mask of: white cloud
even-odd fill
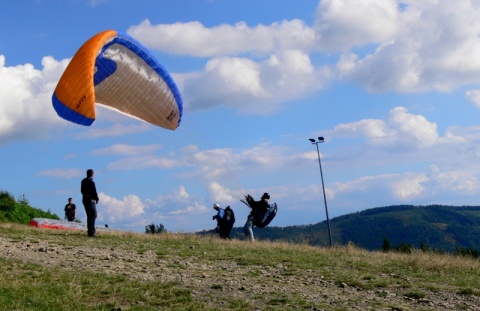
[[[467,91],[465,96],[466,100],[472,103],[476,108],[480,109],[480,90],[471,90]]]
[[[32,139],[45,138],[52,125],[60,123],[51,103],[51,97],[55,85],[54,81],[60,74],[66,64],[63,62],[58,62],[50,57],[46,57],[42,59],[43,70],[36,70],[31,64],[20,65],[13,67],[5,67],[5,56],[0,55],[0,131],[1,143],[5,143],[11,141],[21,139]]]
[[[164,24],[152,25],[149,20],[144,20],[138,25],[130,27],[126,32],[150,48],[169,53],[199,57],[207,57],[233,55],[244,53],[260,53],[269,54],[277,50],[300,49],[306,50],[314,44],[315,32],[301,20],[295,19],[290,21],[275,22],[270,25],[258,25],[250,28],[245,22],[239,22],[234,25],[225,24],[209,28],[196,21],[185,23]]]
[[[476,170],[462,169],[455,168],[447,171],[441,171],[437,165],[433,165],[429,167],[428,176],[428,180],[424,181],[423,184],[429,191],[429,196],[441,196],[445,194],[448,196],[454,195],[455,196],[471,196],[476,194],[480,185],[479,177]]]
[[[479,178],[476,173],[469,170],[463,170],[441,171],[438,166],[430,166],[423,171],[415,172],[406,172],[395,174],[384,174],[360,177],[353,180],[341,183],[336,182],[329,185],[333,193],[332,201],[339,207],[350,201],[354,203],[355,199],[360,205],[362,201],[369,203],[368,208],[387,205],[383,202],[388,202],[388,205],[402,204],[429,204],[433,198],[435,204],[447,204],[453,197],[468,200],[467,197],[474,195],[480,184]],[[343,213],[348,213],[363,208],[350,206],[350,210],[343,211]]]
[[[209,198],[211,198],[213,202],[220,204],[223,208],[231,204],[237,203],[239,199],[243,199],[243,197],[239,197],[238,191],[228,189],[217,182],[210,182],[208,185],[208,193]]]
[[[403,176],[398,176],[397,179],[392,181],[390,185],[393,196],[393,199],[397,200],[401,202],[407,202],[410,200],[425,194],[426,189],[424,184],[427,180],[427,177],[422,173],[413,173],[407,172],[401,175]]]
[[[220,106],[229,106],[248,114],[268,114],[284,107],[285,103],[305,96],[324,87],[331,74],[328,69],[318,69],[314,67],[308,55],[298,50],[284,50],[272,55],[267,59],[258,63],[246,58],[234,58],[230,57],[214,58],[207,63],[203,71],[182,79],[182,86],[186,103],[193,109],[202,109]]]
[[[202,200],[200,200],[194,196],[190,195],[184,186],[179,186],[175,192],[157,197],[159,198],[151,200],[147,200],[148,210],[148,217],[144,219],[150,223],[159,221],[170,231],[183,231],[187,228],[194,228],[194,230],[200,230],[206,227],[211,222],[211,218],[203,216],[207,213],[212,211],[211,209],[206,207]]]
[[[188,228],[192,228],[202,229],[195,222],[202,224],[207,224],[208,217],[203,217],[204,219],[199,221],[198,216],[204,214],[209,210],[202,204],[197,202],[195,198],[189,195],[184,186],[180,186],[173,192],[159,197],[155,199],[147,199],[143,200],[138,196],[134,194],[125,195],[122,199],[118,199],[102,192],[99,195],[100,200],[97,206],[98,219],[97,224],[103,222],[107,223],[113,229],[130,230],[128,229],[137,230],[146,226],[152,223],[156,225],[163,224],[168,231],[178,232]]]
[[[130,220],[139,216],[145,213],[145,205],[138,196],[133,194],[124,196],[122,199],[117,199],[106,194],[101,191],[98,195],[100,200],[99,207],[101,210],[101,214],[97,209],[99,221],[106,221],[110,223],[119,223]]]
[[[347,50],[357,46],[363,46],[372,43],[380,43],[391,40],[397,33],[401,25],[399,23],[399,13],[397,9],[397,2],[393,0],[324,0],[319,2],[316,12],[316,20],[315,27],[317,38],[317,43],[323,51],[329,52],[333,52],[341,50]]]
[[[478,17],[480,7],[472,1],[405,1],[406,4],[397,4],[397,13],[395,14],[388,10],[378,10],[374,18],[368,15],[363,16],[368,19],[363,24],[357,23],[360,28],[374,26],[377,20],[386,20],[390,18],[396,26],[392,28],[387,25],[385,29],[398,29],[393,31],[388,31],[384,38],[378,37],[376,49],[365,56],[353,54],[350,50],[342,57],[337,66],[341,77],[352,79],[372,91],[396,91],[400,92],[439,91],[443,92],[450,91],[459,86],[477,82],[480,69],[480,39],[478,35],[480,24]],[[361,1],[362,4],[385,2],[386,7],[395,4],[391,1],[372,1]],[[347,7],[347,12],[341,12],[347,16],[356,8],[352,5]],[[351,39],[351,45],[361,43]],[[339,1],[325,3],[333,5]],[[369,38],[368,31],[366,36],[361,38]],[[381,33],[384,28],[378,28]],[[349,46],[347,41],[344,46]],[[338,30],[333,27],[332,31]]]
[[[338,124],[330,133],[330,135],[341,137],[353,137],[360,136],[366,138],[368,143],[379,148],[383,148],[393,150],[420,149],[430,146],[438,142],[439,136],[436,124],[427,120],[424,116],[411,114],[405,107],[396,107],[389,111],[388,120],[370,119],[366,119],[350,123]]]

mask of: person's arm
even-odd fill
[[[255,204],[255,202],[253,198],[249,193],[246,197],[246,200],[249,206],[252,207],[253,204]]]
[[[90,193],[92,197],[92,199],[96,201],[97,204],[99,200],[97,192],[95,183],[94,181],[90,179],[90,188],[89,186]]]

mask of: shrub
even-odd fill
[[[148,235],[149,233],[153,234],[157,234],[162,233],[168,232],[167,231],[163,225],[161,224],[160,223],[157,227],[153,222],[152,224],[148,225],[145,227],[145,231]]]
[[[38,218],[61,219],[56,215],[30,206],[27,199],[23,196],[17,201],[11,194],[5,191],[0,191],[0,222],[10,222],[24,224],[28,224],[32,218]]]

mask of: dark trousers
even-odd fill
[[[230,234],[232,230],[232,226],[227,224],[219,226],[219,233],[220,237],[226,239],[230,239]]]
[[[90,199],[83,199],[82,202],[85,208],[85,210],[87,217],[87,227],[88,235],[91,236],[95,235],[96,232],[95,227],[95,223],[97,216],[96,203]]]

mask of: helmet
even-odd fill
[[[219,208],[220,208],[220,205],[216,203],[213,205],[213,207],[214,209]]]
[[[264,193],[262,196],[262,198],[270,199],[270,195],[268,193]]]

